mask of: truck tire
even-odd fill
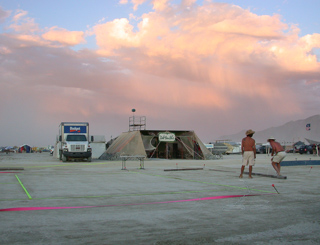
[[[62,155],[62,160],[63,162],[67,162],[67,160],[66,156]]]
[[[92,161],[92,157],[88,157],[87,160],[87,162],[91,162]]]

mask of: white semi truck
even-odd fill
[[[82,160],[86,159],[89,162],[91,162],[92,156],[92,148],[90,147],[89,136],[89,123],[85,122],[61,122],[59,129],[59,133],[57,141],[57,150],[59,153],[59,159],[65,162],[71,159],[77,159]]]

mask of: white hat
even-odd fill
[[[273,137],[269,137],[267,141],[271,140],[275,140],[275,138]]]

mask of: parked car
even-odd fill
[[[294,148],[288,149],[287,148],[286,153],[299,153],[299,148],[295,147]]]
[[[293,148],[289,149],[288,149],[284,152],[289,153],[295,153],[295,149]]]
[[[300,148],[305,146],[306,145],[301,145],[296,147],[295,148],[295,152],[293,153],[299,153],[299,150]]]
[[[299,153],[302,154],[313,154],[313,150],[311,145],[304,145],[306,146],[301,146],[299,149]]]
[[[50,155],[53,155],[54,151],[54,147],[53,146],[50,150]]]

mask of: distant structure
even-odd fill
[[[106,151],[98,159],[111,160],[121,160],[121,157],[133,157],[137,156],[150,159],[154,158],[161,159],[184,159],[205,160],[214,158],[213,154],[212,154],[194,132],[190,130],[146,130],[146,116],[135,117],[135,109],[131,109],[133,114],[129,119],[129,131],[123,133],[117,137],[109,141],[106,146]]]
[[[154,158],[165,159],[188,159],[201,160],[214,159],[214,157],[194,132],[189,130],[136,130],[134,131],[124,132],[113,141],[106,150],[105,153],[98,159],[113,160],[120,160],[122,156],[143,156],[150,159]]]
[[[146,118],[145,116],[135,117],[134,113],[135,113],[136,110],[134,109],[132,109],[133,116],[131,117],[129,117],[129,132],[133,131],[137,131],[146,130]]]

